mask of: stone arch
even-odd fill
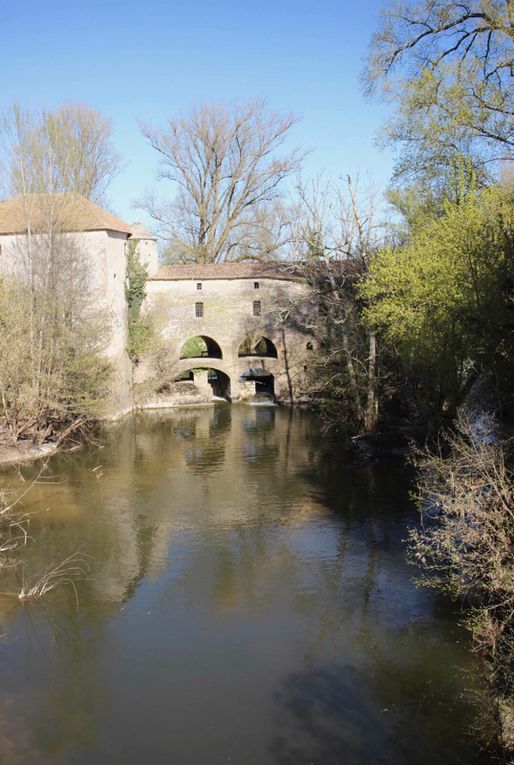
[[[238,357],[255,357],[278,358],[278,352],[276,346],[269,338],[259,334],[248,334],[238,348]]]
[[[229,375],[224,370],[217,367],[210,366],[190,366],[184,365],[184,369],[175,377],[175,382],[182,380],[188,380],[196,385],[204,386],[209,385],[212,389],[213,395],[220,398],[231,399],[231,380]]]
[[[241,383],[253,384],[253,394],[257,397],[262,397],[274,399],[275,391],[275,378],[273,374],[264,368],[258,367],[250,367],[241,374],[240,379]]]
[[[217,341],[210,337],[205,335],[198,335],[188,338],[183,344],[180,351],[179,359],[213,358],[222,359],[223,355],[221,347]]]

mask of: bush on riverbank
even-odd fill
[[[497,696],[504,738],[508,738],[514,706],[514,477],[511,444],[496,441],[493,433],[460,415],[453,433],[447,433],[437,452],[426,452],[419,458],[418,498],[421,514],[421,527],[410,531],[410,558],[427,571],[421,583],[444,590],[454,598],[464,599],[469,609],[466,623],[472,634],[475,648],[485,657],[489,668],[491,684]],[[504,743],[514,751],[514,737]]]

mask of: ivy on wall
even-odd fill
[[[137,363],[148,346],[152,333],[152,326],[150,321],[147,317],[141,316],[141,308],[146,295],[145,289],[148,276],[147,266],[141,262],[137,249],[139,242],[138,238],[128,241],[127,270],[125,286],[125,296],[128,308],[128,335],[127,352],[132,362]]]

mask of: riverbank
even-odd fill
[[[0,447],[0,466],[10,466],[25,463],[50,456],[58,451],[59,445],[55,442],[51,442],[38,445],[28,442],[23,442],[10,446],[5,445]]]

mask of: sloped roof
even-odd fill
[[[152,280],[199,280],[232,279],[246,279],[267,278],[284,280],[288,281],[297,278],[283,263],[231,262],[212,264],[196,264],[161,266]]]
[[[135,222],[129,225],[129,229],[131,237],[139,239],[145,239],[156,240],[157,238],[147,229],[139,222]]]
[[[71,232],[103,230],[130,234],[130,228],[125,222],[111,213],[101,208],[86,198],[76,193],[61,193],[57,194],[30,194],[14,198],[0,203],[0,235],[26,233],[29,221],[31,230],[35,232],[48,230],[48,220],[64,231]]]

